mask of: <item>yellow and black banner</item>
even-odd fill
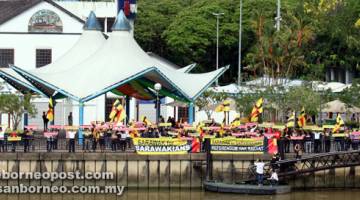
[[[262,138],[212,138],[211,141],[211,153],[214,154],[262,154],[265,152],[264,145],[264,139]]]
[[[194,152],[199,150],[200,149],[200,145],[197,139],[189,139],[191,140],[186,139],[172,138],[133,138],[134,145],[136,149],[136,152],[141,155],[157,155],[180,154],[186,154],[190,152]]]

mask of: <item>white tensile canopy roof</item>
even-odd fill
[[[194,64],[191,64],[182,68],[178,69],[177,71],[185,73],[189,73],[192,69],[196,67],[196,66],[195,62]]]
[[[96,18],[95,14],[91,12],[86,22],[84,27],[84,31],[78,40],[70,50],[52,63],[43,67],[30,70],[32,72],[41,73],[45,74],[51,72],[58,72],[69,69],[75,64],[77,64],[86,59],[96,51],[106,40],[104,36],[101,32],[101,28],[99,23]],[[30,91],[46,96],[51,96],[54,91],[49,88],[45,87],[40,87],[36,83],[26,79],[10,68],[0,68],[0,77],[13,87],[24,93]],[[88,41],[92,41],[91,43]]]
[[[82,102],[88,101],[98,96],[122,86],[134,80],[139,79],[152,85],[146,85],[151,89],[154,83],[160,83],[167,94],[173,94],[184,100],[192,101],[195,99],[221,75],[226,71],[228,67],[221,68],[212,72],[200,74],[189,74],[178,71],[161,64],[153,59],[145,52],[141,48],[134,39],[130,33],[130,26],[123,12],[121,11],[113,27],[113,31],[108,39],[91,55],[85,52],[72,55],[69,52],[66,57],[72,57],[80,56],[84,53],[88,54],[80,63],[72,62],[71,59],[63,61],[63,65],[72,66],[56,70],[44,70],[40,71],[36,70],[28,71],[22,69],[15,66],[11,67],[29,81],[39,88],[49,88],[54,91],[53,96],[60,94]],[[52,66],[59,66],[55,62]],[[90,38],[88,44],[93,42]]]
[[[353,106],[350,107],[346,105],[346,104],[339,100],[336,100],[329,102],[325,104],[324,105],[325,108],[321,111],[323,112],[327,112],[342,113],[350,112],[351,113],[360,113],[360,108]]]
[[[106,40],[102,32],[101,31],[101,27],[95,16],[94,12],[90,12],[90,14],[86,22],[84,27],[84,31],[79,39],[75,44],[69,51],[53,62],[43,67],[28,71],[31,73],[43,74],[45,77],[47,73],[55,73],[71,69],[73,66],[78,64],[85,60],[91,56],[103,45]],[[52,96],[56,90],[45,86],[33,81],[29,81],[10,68],[0,68],[0,77],[7,82],[7,83],[23,93],[29,92],[36,93],[40,94],[44,96]],[[191,69],[196,65],[194,64],[178,69],[178,71],[184,72],[188,69],[192,70]],[[167,63],[161,63],[167,67],[172,68],[172,66],[165,65]],[[152,58],[157,62],[159,59]]]
[[[37,74],[55,73],[63,71],[70,69],[75,65],[80,63],[92,55],[103,45],[106,40],[103,34],[98,30],[87,30],[85,29],[82,34],[82,35],[72,48],[58,59],[54,62],[46,66],[29,71],[30,72],[39,73]]]

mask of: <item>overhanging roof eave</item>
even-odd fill
[[[185,73],[188,73],[196,67],[197,65],[198,64],[194,63],[192,64],[188,67],[189,68],[185,70]]]
[[[179,89],[176,85],[165,76],[160,70],[153,66],[153,67],[148,68],[137,74],[121,81],[120,81],[93,94],[81,99],[81,101],[86,102],[91,100],[114,89],[131,81],[139,78],[150,72],[155,72],[162,78],[166,81],[173,87],[177,90],[183,95],[182,98],[189,100],[189,97],[186,95],[184,95],[183,91]]]
[[[24,78],[30,82],[33,81],[35,81],[39,83],[44,85],[44,86],[49,88],[57,92],[61,93],[65,96],[70,98],[76,101],[79,101],[80,99],[80,98],[58,87],[53,85],[42,79],[20,68],[16,66],[12,65],[11,68]],[[40,88],[35,85],[35,87],[39,89],[40,91]],[[53,94],[49,95],[47,96],[53,96]]]
[[[17,84],[30,90],[43,96],[47,97],[47,95],[41,91],[39,90],[35,87],[20,80],[7,73],[0,69],[0,77],[5,81],[11,85],[14,85],[8,81],[4,78],[2,77],[6,77],[6,78],[11,80]],[[15,85],[14,87],[16,87]]]
[[[191,100],[192,102],[196,100],[204,91],[210,87],[210,85],[214,83],[220,76],[224,74],[225,71],[229,69],[230,65],[226,65],[228,66],[223,67],[221,71],[210,81],[195,95],[191,98]]]
[[[186,100],[191,101],[191,97],[190,97],[182,90],[173,82],[163,73],[157,68],[155,67],[157,72],[159,73],[161,77],[165,79],[166,81],[170,83],[170,85],[176,89],[176,90],[180,92]]]

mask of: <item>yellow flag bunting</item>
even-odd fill
[[[253,108],[250,116],[250,121],[253,122],[258,122],[258,117],[263,111],[263,98],[260,98],[256,103]]]

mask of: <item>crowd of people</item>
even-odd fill
[[[11,146],[11,151],[15,151],[17,145],[20,144],[24,146],[24,152],[29,152],[34,141],[42,139],[46,139],[46,150],[50,152],[54,150],[58,150],[58,141],[62,139],[66,141],[66,148],[71,152],[75,152],[75,149],[81,149],[86,152],[95,152],[99,150],[103,152],[107,149],[111,149],[111,151],[125,151],[133,148],[132,141],[133,137],[152,138],[168,137],[179,138],[199,138],[201,142],[206,138],[230,137],[241,138],[263,137],[269,139],[276,139],[279,154],[294,152],[299,159],[303,153],[317,153],[335,151],[358,150],[360,141],[360,132],[345,129],[341,134],[336,133],[332,133],[331,129],[298,129],[282,127],[278,128],[271,126],[263,126],[263,124],[251,123],[242,124],[238,117],[228,125],[219,124],[212,120],[203,121],[195,126],[192,126],[181,120],[176,121],[170,116],[166,121],[161,116],[158,125],[153,124],[145,117],[139,122],[130,122],[128,126],[115,126],[112,124],[101,122],[95,122],[88,126],[80,127],[70,127],[50,126],[45,128],[43,135],[35,137],[33,133],[37,131],[32,128],[25,128],[21,135],[11,131],[6,131],[0,128],[0,151],[7,151],[8,147]],[[79,140],[79,131],[82,132],[81,147],[75,148]],[[72,116],[69,114],[69,119],[72,123]]]

